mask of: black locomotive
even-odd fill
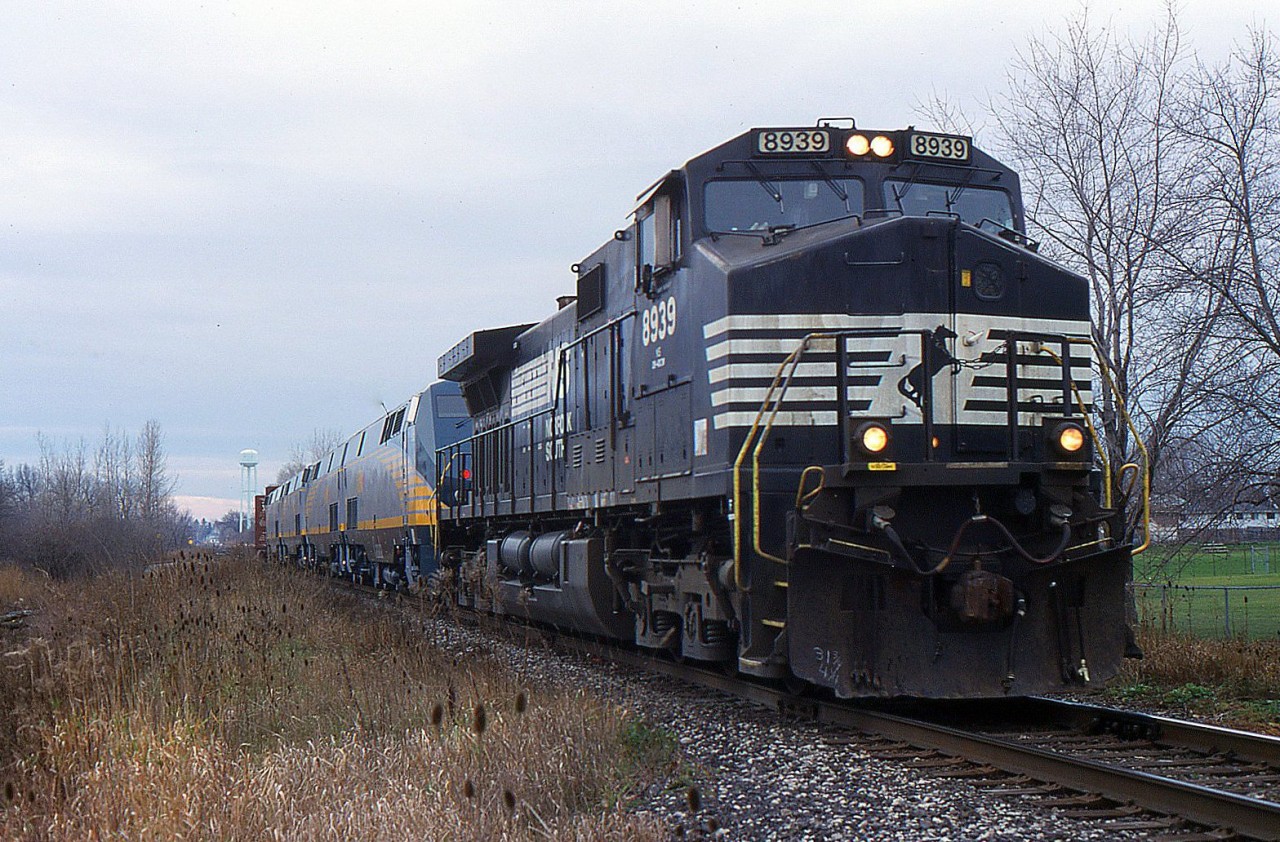
[[[1018,176],[961,137],[914,130],[863,132],[850,121],[824,121],[812,128],[750,130],[669,172],[639,198],[632,223],[575,266],[577,292],[542,322],[477,331],[439,358],[438,376],[460,384],[473,431],[436,452],[437,557],[458,600],[465,604],[732,666],[753,676],[804,680],[844,696],[965,697],[1036,693],[1099,683],[1116,672],[1125,647],[1124,598],[1132,538],[1109,505],[1110,469],[1096,469],[1087,281],[1040,256],[1026,236]]]

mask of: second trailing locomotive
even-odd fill
[[[437,560],[459,602],[733,667],[750,675],[808,682],[847,696],[969,697],[1035,693],[1097,684],[1116,672],[1125,647],[1124,604],[1132,538],[1110,505],[1110,471],[1095,468],[1088,288],[1084,279],[1040,256],[1027,238],[1017,175],[961,137],[907,130],[866,132],[847,121],[827,121],[811,128],[755,128],[673,169],[640,197],[630,224],[575,266],[577,292],[541,322],[476,331],[439,358],[438,375],[460,386],[471,428],[435,453],[435,532],[391,542],[403,566]],[[272,537],[279,552],[297,556],[297,532]],[[292,495],[275,492],[268,508],[283,511]]]

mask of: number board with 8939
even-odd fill
[[[830,136],[826,130],[769,130],[758,132],[756,147],[758,153],[767,154],[791,154],[824,153],[830,150]]]
[[[970,156],[971,145],[969,139],[961,136],[941,135],[921,133],[912,133],[909,138],[908,151],[912,158],[928,158],[962,162],[967,161]]]

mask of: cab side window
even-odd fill
[[[652,205],[646,205],[637,212],[636,241],[637,257],[636,261],[638,276],[637,280],[638,286],[644,286],[646,280],[651,278],[656,262],[655,235],[654,237],[655,220]]]
[[[660,193],[651,199],[636,212],[636,248],[637,288],[649,293],[655,289],[656,281],[674,269],[681,256],[681,234],[682,230],[679,201],[671,193]]]
[[[655,242],[655,265],[668,266],[677,262],[681,256],[681,241],[680,208],[675,196],[668,194],[660,194],[654,198]]]

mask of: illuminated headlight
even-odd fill
[[[846,142],[846,149],[851,155],[858,156],[866,155],[871,149],[871,142],[865,135],[855,134],[849,137]]]
[[[892,155],[894,151],[894,145],[892,140],[888,136],[879,135],[870,140],[870,150],[877,156],[883,158]]]
[[[1069,422],[1061,424],[1054,428],[1051,434],[1052,443],[1058,451],[1067,456],[1075,456],[1081,452],[1085,443],[1085,433],[1082,427],[1074,423]]]
[[[889,445],[890,437],[888,429],[880,423],[874,422],[865,422],[856,429],[854,439],[858,447],[868,455],[873,456],[883,454]]]

